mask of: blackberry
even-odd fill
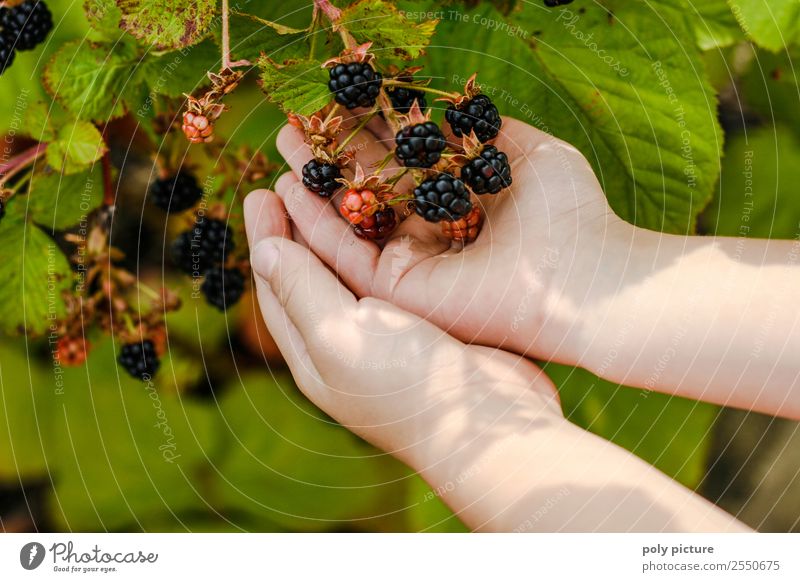
[[[409,113],[414,101],[416,100],[421,111],[423,111],[427,108],[426,93],[420,90],[401,87],[395,87],[387,90],[388,95],[395,111],[402,113]]]
[[[14,45],[14,39],[10,37],[6,32],[0,30],[0,75],[13,64],[16,52]]]
[[[199,217],[195,223],[194,227],[181,233],[172,244],[172,260],[181,271],[193,276],[202,275],[213,266],[224,262],[227,256],[235,246],[231,232],[224,221]]]
[[[11,42],[15,49],[20,51],[31,50],[44,41],[47,36],[52,29],[53,25],[52,15],[46,4],[40,0],[28,0],[21,4],[13,7],[0,9],[0,26],[3,30],[3,34],[7,41]]]
[[[496,137],[499,132],[502,122],[497,108],[486,95],[480,94],[465,102],[457,109],[453,104],[445,111],[445,118],[456,137],[468,136],[473,129],[479,141],[484,142]]]
[[[461,168],[460,177],[477,195],[486,193],[495,194],[512,183],[511,170],[507,155],[491,145],[485,145],[477,158],[471,160]]]
[[[544,0],[544,2],[545,6],[550,7],[555,7],[572,3],[573,0]]]
[[[439,222],[443,220],[452,221],[458,220],[468,214],[472,208],[469,191],[463,181],[448,173],[441,173],[437,176],[425,180],[414,189],[415,205],[415,211],[427,221],[432,222]]]
[[[203,193],[197,182],[196,178],[190,173],[181,171],[169,178],[157,180],[150,185],[150,195],[154,204],[158,207],[168,212],[181,212],[194,206],[200,199]]]
[[[214,266],[207,271],[205,278],[201,286],[201,290],[205,296],[208,303],[221,311],[224,311],[238,302],[242,297],[244,290],[244,277],[241,271],[237,269],[225,269],[220,266]]]
[[[330,197],[343,185],[336,180],[342,177],[339,167],[334,164],[320,161],[316,159],[312,159],[302,167],[302,181],[304,186],[308,189],[324,197]]]
[[[361,62],[338,64],[329,70],[330,79],[327,86],[334,95],[335,101],[348,109],[359,107],[373,107],[380,92],[383,79],[380,73],[374,70],[370,64]]]
[[[353,226],[356,235],[362,238],[370,240],[380,240],[386,237],[394,230],[397,225],[397,218],[395,212],[391,207],[384,210],[377,211],[374,215],[366,217],[359,223]]]
[[[152,340],[144,340],[141,342],[136,342],[125,344],[122,346],[118,359],[118,363],[133,377],[145,381],[149,380],[157,371],[160,365],[160,361],[156,353],[155,346]]]
[[[400,130],[395,136],[396,148],[396,155],[403,163],[407,167],[429,168],[439,161],[442,152],[447,144],[445,138],[439,127],[433,121],[427,121],[422,123],[406,127]]]

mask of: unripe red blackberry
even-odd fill
[[[494,138],[499,132],[502,122],[498,110],[489,97],[483,94],[479,94],[457,106],[452,105],[445,111],[445,118],[456,137],[468,136],[473,129],[479,141],[484,142]]]
[[[472,208],[469,191],[463,181],[448,173],[441,173],[436,177],[427,179],[417,186],[413,191],[416,212],[428,222],[439,222],[443,220],[454,221],[466,216]]]
[[[0,25],[7,40],[11,42],[16,50],[24,51],[33,49],[45,40],[53,26],[52,15],[45,2],[38,0],[28,0],[16,6],[0,8]]]
[[[438,162],[446,145],[445,137],[439,127],[432,121],[425,122],[405,127],[398,132],[395,137],[397,158],[407,167],[428,168]]]
[[[345,193],[340,204],[340,213],[352,224],[357,224],[366,218],[376,213],[379,209],[379,204],[375,193],[370,190],[366,189],[359,190],[352,188]]]
[[[123,345],[118,358],[118,363],[133,377],[145,381],[151,379],[157,371],[160,365],[160,361],[156,352],[154,343],[151,340],[147,339],[140,342],[134,342]]]
[[[187,138],[192,143],[207,143],[213,141],[214,127],[212,122],[207,116],[200,114],[190,112],[186,112],[183,116],[182,130]]]
[[[395,212],[392,208],[377,211],[375,214],[364,218],[361,222],[353,226],[356,235],[362,238],[370,240],[380,240],[385,238],[397,227],[397,218]]]
[[[244,285],[245,281],[244,276],[239,269],[226,269],[220,266],[214,266],[208,270],[201,286],[201,290],[206,298],[207,302],[221,311],[224,311],[238,302],[241,298],[244,292]]]
[[[465,216],[455,221],[448,221],[446,220],[441,222],[442,234],[446,237],[452,240],[462,242],[472,242],[476,240],[480,231],[483,218],[481,210],[478,206],[473,206],[472,210]]]
[[[512,184],[511,170],[508,160],[507,155],[491,145],[484,145],[478,157],[471,160],[461,168],[460,177],[477,195],[486,193],[495,194]]]
[[[306,188],[324,197],[330,197],[343,185],[336,180],[342,177],[341,170],[334,164],[321,161],[316,159],[312,159],[302,167],[302,182]]]
[[[348,109],[359,107],[373,107],[380,92],[383,79],[380,73],[374,70],[370,64],[365,62],[353,62],[351,63],[341,63],[337,64],[329,70],[329,77],[328,87],[333,94],[335,101]]]
[[[171,177],[164,179],[158,179],[150,185],[150,196],[155,205],[168,212],[182,212],[194,206],[200,199],[203,193],[194,176],[190,172],[182,171]]]

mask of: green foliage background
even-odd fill
[[[287,373],[237,349],[238,322],[256,315],[243,308],[225,318],[185,293],[186,307],[168,321],[171,351],[152,391],[118,373],[112,340],[99,337],[86,367],[54,370],[47,345],[48,315],[61,313],[42,281],[62,287],[69,267],[50,235],[75,223],[82,213],[74,195],[85,191],[94,207],[101,201],[94,164],[105,147],[94,124],[134,111],[148,117],[154,93],[175,98],[206,83],[204,71],[219,67],[219,28],[213,0],[195,3],[193,34],[153,1],[132,3],[123,14],[112,0],[89,0],[92,29],[80,7],[51,3],[58,26],[42,50],[17,55],[17,63],[0,78],[0,101],[12,105],[0,120],[2,133],[27,133],[55,144],[46,161],[55,171],[37,178],[26,195],[14,200],[0,226],[0,322],[8,335],[0,344],[0,483],[7,489],[35,483],[42,498],[41,527],[69,530],[176,531],[320,531],[329,530],[460,531],[464,528],[407,468],[351,435],[309,404],[297,391]],[[427,53],[419,59],[437,87],[455,91],[474,70],[503,113],[521,118],[576,145],[594,165],[613,208],[630,223],[665,232],[796,238],[800,227],[800,207],[792,193],[800,160],[800,135],[795,117],[800,94],[791,59],[800,36],[800,8],[795,0],[769,2],[774,19],[766,19],[765,0],[736,0],[736,11],[724,0],[576,1],[564,9],[545,9],[541,2],[398,2],[406,21],[377,0],[366,0],[349,12],[355,36],[375,40],[379,58],[417,57],[427,42]],[[566,414],[576,423],[622,445],[692,488],[705,477],[716,407],[610,384],[578,369],[549,364],[545,368],[560,387]],[[293,93],[298,108],[326,94],[316,61],[308,58],[310,6],[304,2],[242,2],[237,9],[279,23],[273,26],[238,13],[231,19],[235,58],[302,59],[284,80],[265,73],[266,86]],[[285,119],[251,81],[226,101],[232,108],[220,121],[218,131],[232,147],[247,143],[278,160],[273,138]],[[212,383],[213,397],[198,398],[192,387]],[[440,19],[432,38],[424,16],[431,11]],[[44,335],[31,341],[14,334],[21,327]],[[166,417],[173,437],[166,441],[158,419]],[[756,185],[754,198],[745,196],[747,180]],[[164,461],[165,446],[179,457]],[[163,276],[152,264],[149,277]]]

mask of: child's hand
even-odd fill
[[[575,148],[520,121],[505,117],[496,146],[510,157],[514,185],[495,196],[480,196],[487,220],[477,241],[458,252],[441,233],[440,226],[413,215],[403,222],[382,249],[358,238],[338,214],[336,200],[333,204],[305,190],[296,177],[311,156],[300,131],[287,125],[278,137],[278,147],[294,171],[280,178],[276,188],[298,230],[314,252],[329,264],[357,295],[380,297],[431,321],[464,341],[501,347],[541,358],[578,356],[572,305],[561,305],[562,288],[571,269],[596,269],[589,256],[597,256],[610,230],[624,231],[631,228],[616,217],[611,211],[589,164]],[[363,167],[383,159],[394,143],[384,122],[375,120],[351,142]],[[411,191],[411,179],[400,181],[399,192]],[[575,265],[574,257],[586,259]]]

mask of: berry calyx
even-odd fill
[[[472,130],[482,143],[492,139],[498,135],[502,122],[498,110],[489,97],[483,94],[478,94],[473,97],[448,107],[445,113],[445,118],[456,137],[468,136]]]
[[[312,159],[302,167],[302,182],[305,187],[323,197],[330,197],[343,185],[338,181],[342,176],[340,168],[334,164],[315,159]]]
[[[217,264],[224,263],[228,255],[235,247],[231,232],[225,222],[221,220],[198,217],[193,227],[181,233],[172,244],[172,260],[181,271],[193,276],[203,275],[208,269]]]
[[[139,342],[134,342],[123,345],[118,358],[118,363],[133,377],[146,382],[154,376],[160,365],[160,361],[156,352],[154,343],[150,339],[146,339]]]
[[[380,209],[380,205],[374,192],[367,189],[360,190],[354,189],[349,189],[345,194],[340,204],[340,212],[350,223],[355,225],[360,223],[366,218],[373,215]]]
[[[366,217],[360,222],[353,227],[356,235],[362,238],[370,240],[381,240],[387,237],[397,227],[397,217],[395,212],[391,207],[378,211],[374,214]]]
[[[201,290],[205,297],[208,303],[223,312],[237,303],[241,298],[244,292],[245,282],[244,276],[239,269],[226,269],[220,266],[214,266],[207,271],[205,278],[201,286]]]
[[[213,140],[214,127],[212,121],[205,115],[188,111],[183,114],[182,131],[191,143],[207,143]]]
[[[507,155],[491,145],[485,145],[478,156],[470,161],[461,168],[460,177],[476,194],[495,194],[512,184],[511,170]]]
[[[28,0],[16,6],[0,8],[0,23],[6,42],[10,42],[14,49],[22,51],[31,50],[44,41],[53,27],[52,15],[45,2],[38,0]]]
[[[387,90],[393,109],[399,113],[408,113],[415,101],[421,110],[427,109],[426,93],[420,90],[403,87],[393,87]],[[399,79],[403,81],[410,81],[410,79]]]
[[[338,63],[329,70],[329,77],[328,87],[333,94],[336,102],[348,109],[359,107],[370,107],[374,106],[380,91],[383,79],[380,73],[375,70],[369,62],[351,62],[349,63]]]
[[[86,361],[90,345],[88,341],[83,338],[74,338],[66,336],[58,339],[54,352],[57,362],[66,366],[77,366],[81,365]]]
[[[441,221],[441,228],[444,236],[458,242],[472,242],[477,239],[483,219],[482,213],[479,207],[473,206],[472,210],[465,216],[455,221]]]
[[[406,167],[428,168],[438,162],[446,145],[446,140],[440,128],[433,121],[426,121],[421,123],[405,127],[396,134],[396,155]]]
[[[153,203],[158,207],[168,212],[182,212],[194,206],[200,199],[203,193],[194,176],[188,172],[182,171],[171,177],[164,179],[158,179],[151,184],[150,193]]]
[[[435,177],[426,179],[414,189],[415,209],[417,214],[423,217],[427,222],[439,222],[444,220],[455,221],[467,215],[472,208],[469,191],[463,181],[448,173],[440,173]]]

